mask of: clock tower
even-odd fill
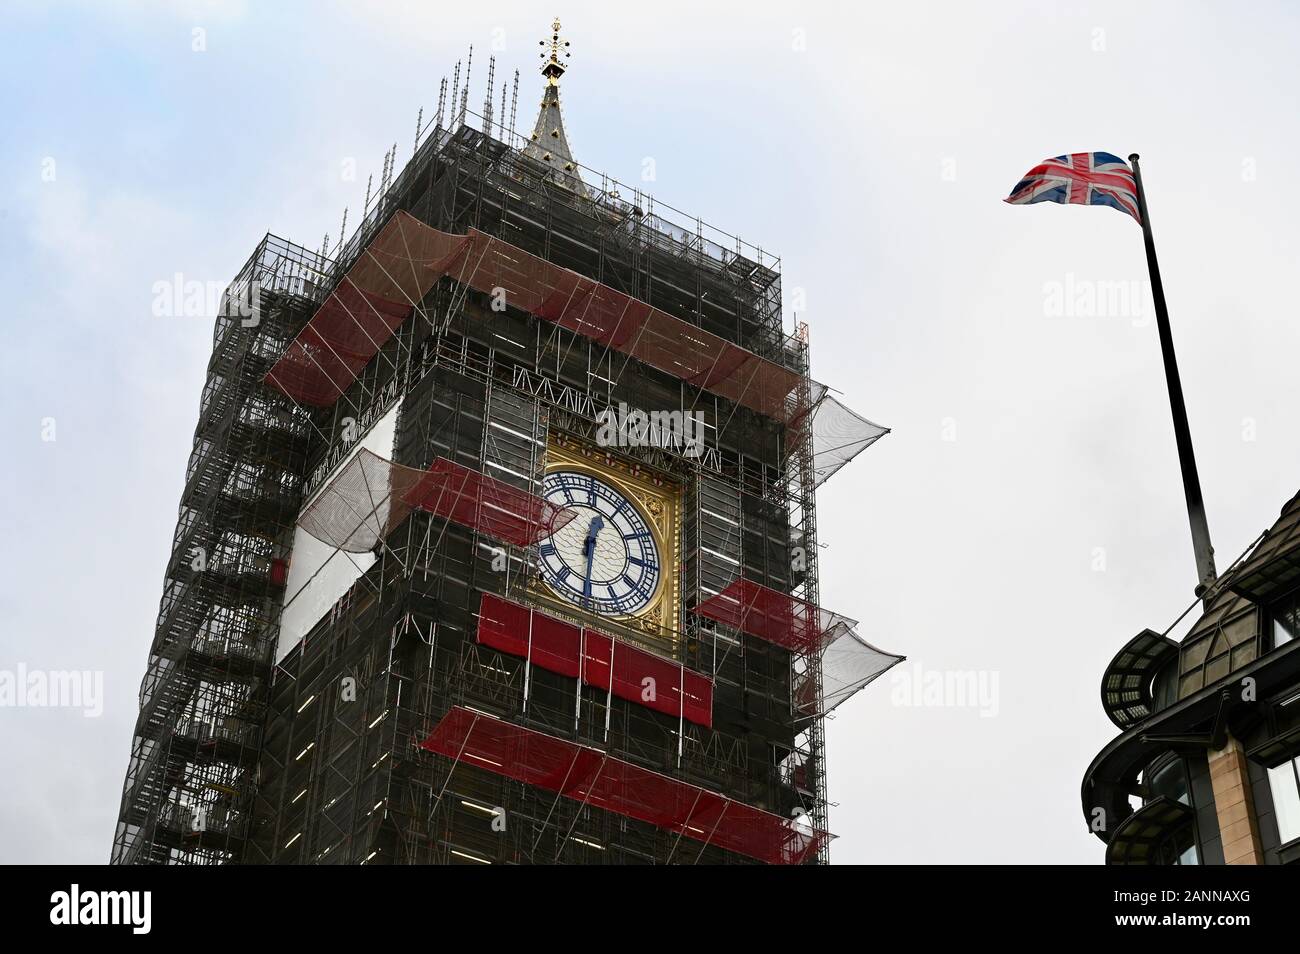
[[[513,104],[490,59],[481,114],[470,110],[472,59],[455,72],[400,173],[392,153],[353,233],[317,252],[268,235],[230,287],[231,300],[256,297],[260,323],[219,318],[112,854],[116,863],[822,864],[830,851],[824,716],[902,658],[872,647],[853,620],[822,605],[815,489],[887,431],[849,410],[811,377],[808,328],[783,322],[779,258],[576,161],[559,106],[571,49],[557,20],[541,43],[541,95],[532,134],[516,135]]]

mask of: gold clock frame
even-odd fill
[[[534,575],[530,588],[534,596],[561,609],[566,614],[589,622],[595,627],[621,626],[647,636],[665,639],[675,646],[680,632],[682,487],[675,482],[607,450],[561,434],[548,434],[545,473],[562,470],[586,473],[611,485],[636,505],[652,534],[661,557],[660,579],[650,601],[638,613],[626,615],[603,615],[586,611],[554,592],[538,574]]]

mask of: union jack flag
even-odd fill
[[[1030,170],[1014,188],[1005,201],[1012,204],[1029,204],[1046,201],[1067,204],[1103,205],[1116,208],[1128,214],[1141,224],[1134,176],[1128,164],[1115,155],[1103,151],[1056,156],[1045,160]]]

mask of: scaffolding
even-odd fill
[[[476,638],[478,643],[524,659],[530,664],[576,680],[580,684],[575,698],[575,726],[581,718],[581,686],[607,690],[607,709],[613,697],[640,703],[652,710],[678,717],[680,733],[686,720],[709,729],[712,725],[712,679],[686,668],[683,663],[664,658],[585,624],[569,622],[530,607],[484,593],[481,600]]]
[[[805,414],[824,396],[825,387],[804,383],[796,372],[636,298],[471,228],[465,236],[441,232],[398,210],[361,255],[360,259],[267,377],[269,382],[297,401],[325,407],[339,398],[436,279],[449,277],[463,287],[492,297],[494,301],[543,319],[709,393],[789,425]],[[865,436],[850,427],[849,441],[864,446],[882,433],[874,424]],[[834,402],[842,417],[848,410]]]
[[[614,757],[602,749],[580,745],[458,706],[453,708],[420,747],[458,762],[464,761],[543,790],[684,836],[771,864],[802,864],[830,837],[825,831],[802,828],[795,822],[666,775],[651,771]]]
[[[806,716],[819,717],[829,712],[904,659],[876,648],[856,633],[856,621],[788,594],[739,577],[716,595],[695,606],[694,614],[790,650],[795,676],[793,695],[796,710]],[[819,669],[812,669],[815,659]]]
[[[416,153],[330,260],[269,236],[229,289],[232,301],[253,288],[261,322],[219,321],[112,857],[118,863],[825,863],[829,843],[823,718],[900,658],[865,643],[852,621],[819,609],[815,488],[887,431],[850,411],[809,376],[807,328],[787,336],[781,322],[779,260],[587,169],[583,191],[569,190],[508,131],[498,139],[463,108],[452,129],[435,122],[417,140]],[[540,497],[555,435],[680,487],[682,607],[656,628],[613,618],[597,627],[538,599],[537,543],[568,518]],[[354,582],[294,646],[278,645],[294,531],[308,532],[356,568]],[[600,412],[621,405],[703,415],[703,446],[599,447]],[[368,427],[397,407],[392,457],[358,445]]]
[[[112,853],[113,863],[223,863],[241,858],[252,797],[252,772],[258,759],[275,624],[279,614],[308,444],[308,416],[262,381],[314,307],[310,295],[329,264],[312,252],[267,235],[225,294],[215,328],[213,345],[147,669],[140,691],[140,707]]]
[[[373,551],[417,508],[477,531],[498,541],[528,547],[555,533],[572,519],[574,514],[528,492],[444,458],[438,458],[426,469],[402,466],[361,448],[300,515],[297,523],[312,536],[340,550],[359,553]]]

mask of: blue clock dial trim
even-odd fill
[[[572,519],[539,545],[540,571],[545,582],[559,596],[591,612],[604,615],[633,615],[644,609],[655,596],[662,574],[662,561],[652,530],[637,505],[612,485],[585,472],[560,470],[545,476],[542,493],[549,502],[561,508],[576,511]]]

